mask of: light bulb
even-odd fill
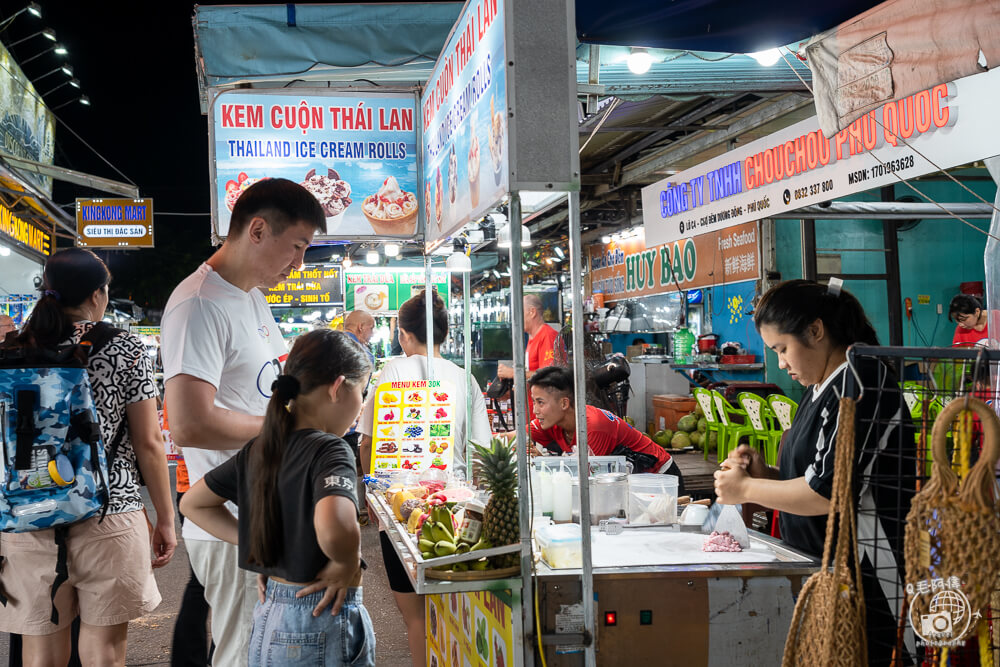
[[[559,259],[565,259],[565,255],[562,249],[558,246],[554,246],[554,251],[556,255],[557,255]]]
[[[384,246],[384,250],[386,257],[397,257],[400,253],[400,245],[393,243],[386,243]]]
[[[454,272],[466,273],[471,272],[471,260],[464,252],[456,251],[449,256],[446,262],[446,268],[451,271]]]
[[[630,71],[634,74],[640,75],[646,73],[650,68],[654,58],[644,49],[633,48],[627,58],[627,64]]]
[[[603,235],[601,238],[601,242],[606,245],[611,243],[612,239],[613,238],[609,235]]]
[[[781,55],[778,49],[773,48],[763,51],[747,54],[761,65],[764,66],[771,66],[778,62],[781,58]]]
[[[369,250],[366,254],[366,262],[369,264],[376,264],[379,262],[380,258],[378,251],[373,249],[374,250]]]
[[[349,268],[353,265],[353,261],[349,258],[351,257],[346,257],[343,261],[342,265],[344,269],[345,268]]]

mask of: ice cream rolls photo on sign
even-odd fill
[[[340,226],[345,212],[352,202],[350,184],[340,178],[339,172],[332,168],[328,168],[326,176],[317,173],[315,169],[310,170],[300,184],[314,196],[322,207],[327,219],[327,234],[331,234]]]
[[[407,192],[401,189],[395,177],[391,176],[384,179],[378,191],[365,198],[362,204],[362,212],[374,231],[380,235],[410,235],[415,232],[418,212],[418,204],[416,194],[412,192]]]

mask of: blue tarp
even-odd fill
[[[417,80],[424,80],[430,68],[412,67],[417,63],[433,63],[458,17],[464,3],[362,4],[320,5],[197,6],[194,19],[196,46],[203,83],[212,86],[246,80],[303,74],[318,65],[342,68],[363,68],[367,70],[397,68],[402,77],[396,81],[408,81],[406,71],[419,72]],[[357,70],[358,78],[366,78]]]

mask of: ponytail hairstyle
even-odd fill
[[[856,343],[879,345],[877,335],[858,300],[846,290],[831,288],[824,284],[801,279],[783,282],[773,287],[762,297],[755,310],[754,321],[758,333],[763,325],[773,326],[782,334],[793,335],[807,345],[806,331],[817,319],[822,321],[826,333],[836,347],[846,347]]]
[[[93,251],[82,248],[69,248],[56,253],[49,258],[44,267],[40,298],[20,332],[9,344],[13,346],[35,348],[55,348],[70,337],[73,331],[74,319],[66,310],[78,307],[96,291],[107,286],[111,280],[111,275],[106,265]]]
[[[343,375],[350,386],[367,382],[372,369],[366,353],[360,345],[341,331],[320,328],[297,338],[285,363],[284,371],[272,384],[271,395],[260,434],[248,447],[251,498],[249,515],[250,521],[248,562],[265,567],[273,567],[282,555],[284,545],[281,538],[281,505],[277,487],[285,447],[294,427],[295,398],[302,394],[308,393],[319,387],[331,384]]]
[[[415,336],[421,344],[427,344],[426,307],[425,289],[400,305],[397,316],[397,323],[400,328]],[[439,296],[435,287],[432,292],[433,306],[432,314],[434,345],[441,345],[448,335],[448,319],[443,300]]]

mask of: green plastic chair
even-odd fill
[[[763,451],[766,463],[772,466],[776,464],[776,446],[772,444],[771,432],[774,430],[773,423],[774,418],[765,399],[752,392],[741,392],[737,397],[738,402],[747,416],[746,422],[752,429],[750,440],[751,446],[756,446]]]
[[[726,427],[716,415],[712,393],[710,390],[699,387],[692,390],[694,396],[702,411],[708,425],[707,431],[703,436],[703,456],[704,460],[708,460],[708,437],[710,433],[715,433],[717,441],[717,451],[722,447],[726,437]]]
[[[740,437],[753,437],[753,428],[747,422],[747,414],[741,409],[734,408],[722,394],[716,390],[711,390],[716,409],[716,415],[725,429],[726,437],[724,441],[720,435],[718,445],[718,463],[722,462],[728,457],[728,453],[738,446]],[[741,422],[734,421],[737,417]]]
[[[789,397],[779,394],[772,394],[767,397],[768,405],[774,418],[772,425],[772,430],[769,435],[771,440],[771,447],[773,448],[775,461],[772,465],[777,465],[777,452],[783,433],[791,428],[798,407],[796,402]]]
[[[917,447],[925,452],[926,457],[925,466],[925,474],[930,477],[932,466],[932,450],[929,444],[931,428],[935,420],[944,408],[944,404],[940,396],[932,394],[924,385],[913,381],[904,381],[901,386],[904,401],[909,411],[916,429],[914,436]],[[927,425],[926,432],[929,443],[922,443],[920,430],[925,421]]]

